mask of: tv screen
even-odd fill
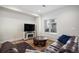
[[[35,31],[35,24],[24,24],[24,31]]]

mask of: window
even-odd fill
[[[45,32],[57,33],[56,24],[55,19],[51,19],[43,21],[46,22],[44,24],[45,28]]]

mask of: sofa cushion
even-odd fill
[[[72,36],[63,35],[59,37],[58,41],[59,41],[64,44],[68,43],[67,42],[71,37]]]
[[[15,48],[15,45],[10,42],[7,41],[7,42],[2,43],[1,48],[1,53],[10,53],[17,52],[12,49]]]
[[[16,48],[18,49],[19,53],[24,53],[26,49],[29,49],[34,50],[34,48],[27,43],[25,42],[20,43],[16,44]]]

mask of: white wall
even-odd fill
[[[28,15],[22,14],[18,12],[13,11],[0,7],[0,42],[9,41],[19,40],[23,38],[24,24],[24,23],[28,23],[35,24],[36,22],[34,17]]]
[[[37,29],[37,34],[38,36],[42,35],[41,31],[44,29],[41,28],[42,24],[41,26],[42,21],[40,20],[42,20],[40,16],[39,15],[36,19],[36,21],[37,27],[36,25]]]
[[[41,16],[42,19],[38,22],[42,21],[41,22],[41,26],[40,24],[41,29],[42,30],[38,32],[41,34],[41,35],[53,37],[55,39],[57,39],[60,35],[64,34],[71,35],[78,35],[79,33],[79,6],[69,6],[62,8],[52,11]],[[44,20],[46,20],[47,19],[56,19],[57,25],[57,33],[56,34],[50,33],[45,33],[44,30]]]

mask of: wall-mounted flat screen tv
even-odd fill
[[[35,31],[35,24],[24,24],[24,31],[28,31],[26,32],[31,31]]]

